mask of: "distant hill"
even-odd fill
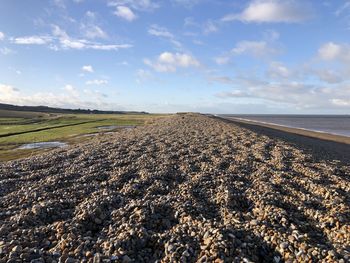
[[[0,110],[15,111],[22,111],[35,112],[52,113],[73,114],[150,114],[146,112],[128,111],[103,111],[99,110],[81,109],[68,109],[56,108],[45,106],[20,106],[8,104],[4,104],[0,103]]]

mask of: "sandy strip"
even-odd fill
[[[251,120],[233,117],[220,117],[222,118],[235,121],[236,122],[251,124],[252,124],[265,127],[283,131],[286,132],[305,136],[319,139],[332,141],[341,143],[348,144],[350,145],[350,137],[323,132],[317,131],[311,131],[306,129],[298,128],[287,127],[285,126],[275,124],[262,122]]]

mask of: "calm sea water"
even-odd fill
[[[333,134],[346,136],[350,137],[350,115],[219,115],[222,117],[231,117],[238,118],[260,122],[279,125],[289,127],[296,128],[300,128],[308,130],[329,133]]]

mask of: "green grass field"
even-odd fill
[[[21,150],[17,148],[24,144],[39,142],[60,141],[72,144],[78,143],[88,139],[88,137],[82,135],[104,132],[97,127],[103,126],[123,126],[127,125],[132,126],[143,125],[149,120],[155,117],[160,117],[163,115],[155,115],[147,114],[145,115],[121,114],[55,114],[20,112],[12,112],[0,111],[0,161],[4,161],[26,157],[46,150]]]

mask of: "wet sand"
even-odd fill
[[[328,158],[320,159],[284,139],[254,131],[257,127],[242,127],[242,123],[237,123],[197,114],[181,114],[159,119],[148,125],[117,133],[94,137],[86,143],[56,150],[29,158],[0,164],[0,262],[119,262],[124,263],[137,262],[350,262],[350,167]]]

